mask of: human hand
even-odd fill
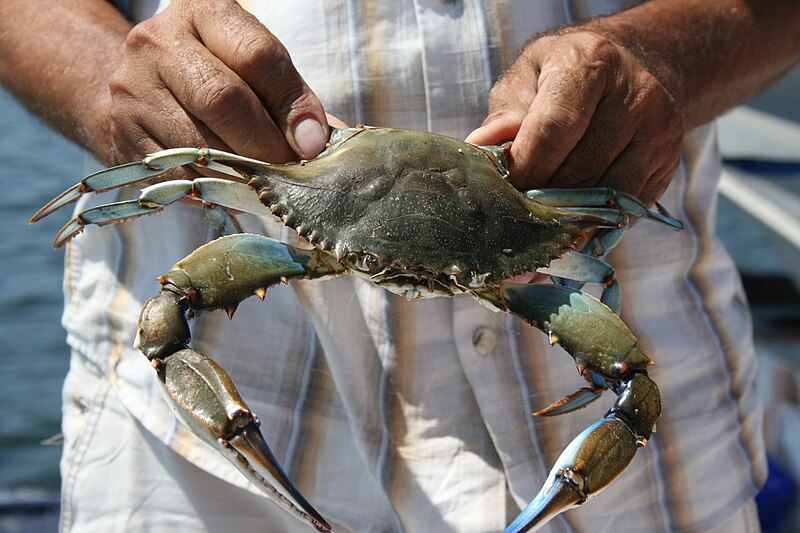
[[[683,129],[677,106],[661,83],[626,49],[592,31],[568,31],[546,35],[530,42],[490,92],[490,110],[482,126],[468,136],[467,141],[475,144],[486,145],[513,140],[510,157],[511,182],[522,190],[547,187],[577,188],[604,185],[635,195],[650,205],[662,195],[679,163],[679,153]]]
[[[110,94],[101,129],[108,138],[107,152],[99,154],[109,165],[139,159],[147,154],[167,147],[188,146],[208,146],[271,162],[313,158],[323,149],[328,137],[327,119],[321,103],[296,70],[287,51],[275,36],[236,3],[220,1],[194,2],[187,0],[174,0],[163,12],[135,26],[128,34],[123,59],[109,81]]]

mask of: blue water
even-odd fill
[[[80,150],[43,126],[8,95],[0,89],[0,184],[4,189],[0,197],[0,240],[2,244],[0,278],[0,401],[2,421],[0,428],[0,490],[25,488],[50,489],[59,486],[58,463],[61,448],[58,444],[46,446],[41,443],[59,433],[62,381],[67,369],[68,353],[60,323],[62,305],[61,280],[63,252],[54,252],[50,246],[51,239],[64,220],[64,216],[54,216],[32,226],[27,225],[28,218],[42,205],[82,176],[84,158]],[[721,202],[721,233],[745,267],[776,272],[785,267],[776,260],[764,231],[728,202]],[[781,84],[753,102],[754,106],[800,123],[800,68],[796,68]]]
[[[54,488],[58,486],[58,459],[61,451],[58,445],[44,446],[39,443],[60,432],[61,385],[68,365],[68,353],[64,340],[65,335],[59,324],[62,307],[61,276],[63,252],[54,252],[50,246],[52,236],[63,221],[57,217],[32,226],[27,226],[27,221],[37,208],[81,174],[84,160],[81,151],[38,123],[5,92],[0,92],[0,185],[4,189],[0,197],[0,240],[2,244],[0,276],[0,401],[2,421],[0,425],[0,488]]]

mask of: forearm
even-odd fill
[[[105,117],[109,99],[108,79],[119,63],[123,50],[126,35],[131,26],[113,6],[104,0],[6,0],[0,3],[0,81],[31,109],[64,134],[104,159],[108,158],[104,146],[108,135]]]
[[[702,124],[759,92],[800,58],[800,2],[795,0],[652,0],[634,8],[587,23],[584,28],[597,31],[615,42],[624,46],[641,61],[666,88],[678,105],[685,129]]]

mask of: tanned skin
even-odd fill
[[[512,179],[519,188],[578,187],[606,184],[653,202],[664,192],[677,165],[682,134],[753,96],[800,59],[800,2],[792,0],[652,0],[622,12],[532,38],[490,93],[490,111],[482,126],[468,137],[469,142],[492,144],[512,139]],[[134,27],[106,0],[6,0],[0,4],[0,81],[50,124],[109,164],[131,161],[167,146],[210,146],[273,162],[316,155],[323,148],[329,122],[341,126],[341,122],[326,116],[321,103],[295,69],[285,48],[269,31],[233,1],[174,1],[160,14]]]

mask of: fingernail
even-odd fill
[[[294,139],[298,149],[300,151],[299,155],[304,159],[311,159],[320,153],[324,148],[327,141],[327,137],[321,124],[315,118],[305,118],[296,125],[294,131]]]
[[[475,142],[471,140],[476,137],[480,137],[481,131],[483,128],[482,126],[474,130],[466,137],[465,142],[473,143]]]

